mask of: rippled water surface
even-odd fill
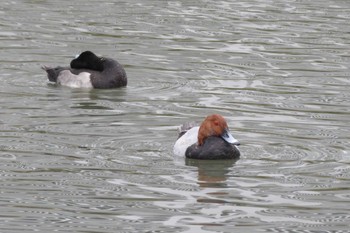
[[[16,0],[0,2],[0,112],[0,232],[200,232],[349,232],[350,208],[350,126],[350,55],[350,2],[346,0],[316,1],[307,0],[181,1],[99,1]],[[237,161],[198,161],[173,158],[172,147],[177,135],[177,125],[193,120],[200,122],[207,114],[218,113],[225,116],[235,137],[241,141],[241,159]],[[85,50],[91,50],[98,54],[115,58],[124,65],[129,78],[129,84],[126,88],[111,90],[87,90],[58,87],[49,83],[40,65],[67,65],[74,56]]]

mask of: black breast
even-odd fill
[[[219,137],[212,136],[207,138],[202,146],[198,146],[197,143],[196,143],[191,146],[186,150],[185,155],[187,158],[198,159],[206,159],[210,160],[225,159],[237,159],[240,157],[240,153],[238,149],[233,145],[227,142],[221,138]]]
[[[122,87],[127,85],[127,76],[124,69],[121,64],[120,64],[116,61],[111,59],[105,58],[103,62],[103,67],[104,67],[102,72],[94,74],[91,77],[91,81],[94,88],[111,88]]]

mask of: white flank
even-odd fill
[[[63,86],[66,86],[74,88],[93,88],[90,77],[91,74],[87,72],[83,72],[76,75],[72,73],[68,70],[62,70],[57,78],[57,83]]]
[[[177,140],[173,148],[173,151],[174,155],[184,157],[186,152],[187,148],[198,141],[198,136],[199,126],[195,127],[194,127],[189,130],[182,136]]]

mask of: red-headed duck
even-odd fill
[[[46,71],[49,81],[54,82],[60,85],[72,87],[77,88],[101,88],[99,89],[123,87],[127,85],[127,78],[126,73],[123,67],[117,61],[110,58],[100,57],[96,56],[93,52],[89,51],[85,51],[70,62],[70,67],[54,67],[42,66],[42,69]]]
[[[187,158],[200,159],[238,159],[240,155],[240,152],[238,148],[239,142],[232,135],[229,131],[227,123],[225,119],[221,115],[217,114],[213,114],[206,117],[199,127],[197,126],[195,127],[193,123],[189,123],[185,124],[180,127],[180,132],[179,137],[174,146],[173,151],[176,156],[186,156]]]

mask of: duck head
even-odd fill
[[[89,51],[82,52],[79,56],[72,60],[70,64],[71,68],[76,69],[86,69],[98,71],[103,71],[104,68],[103,65],[104,58],[96,56],[93,52]]]
[[[220,137],[229,143],[235,145],[240,145],[239,141],[235,139],[229,131],[229,129],[226,121],[221,115],[217,114],[213,114],[206,117],[206,118],[202,123],[199,129],[198,136],[198,144],[199,146],[203,145],[203,144],[207,138],[211,136],[215,136]]]

